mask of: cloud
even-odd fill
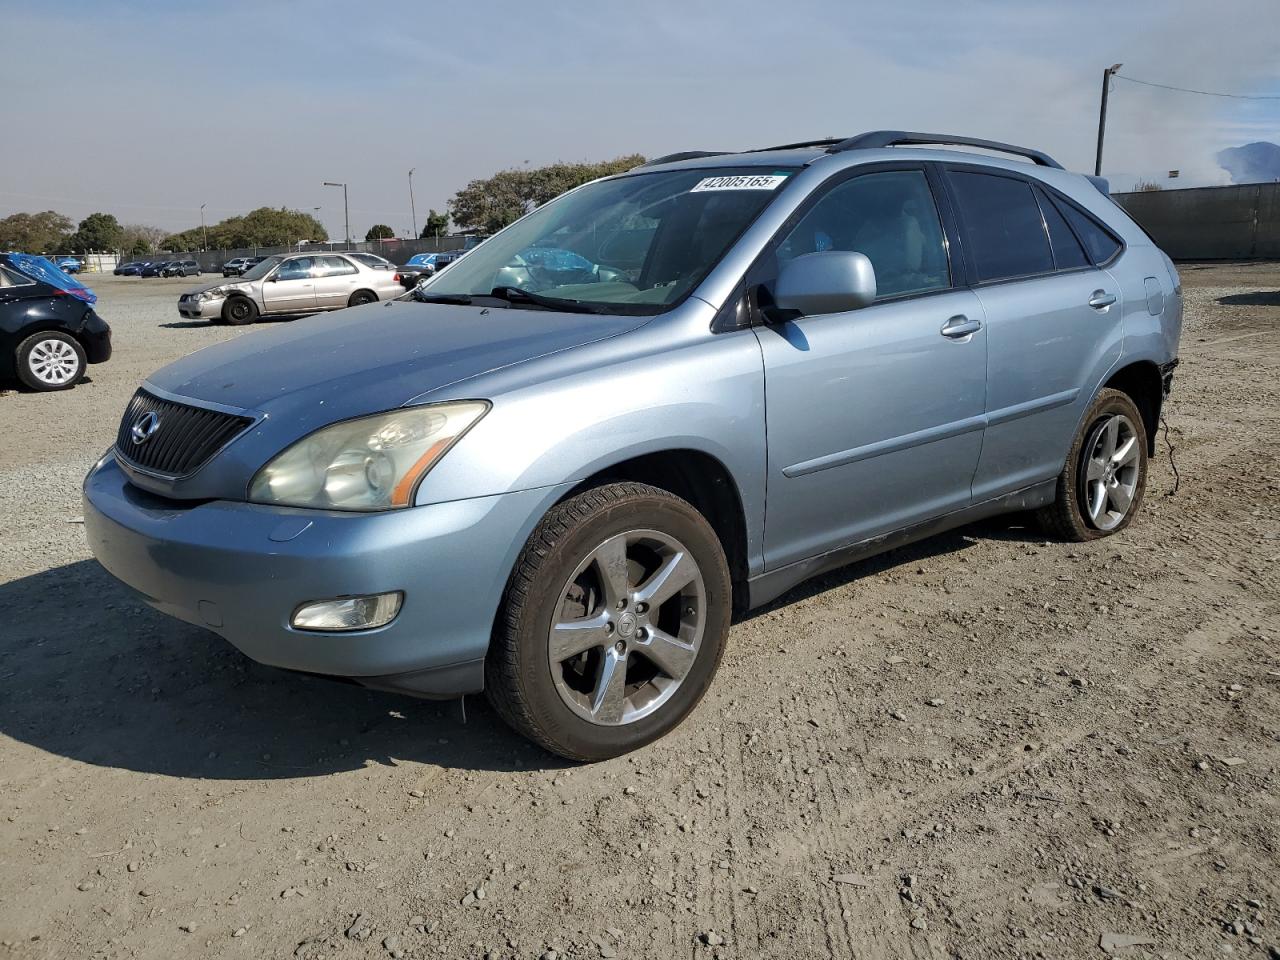
[[[131,3],[68,0],[9,9],[0,41],[0,77],[12,90],[37,84],[47,108],[24,111],[20,148],[7,150],[0,180],[0,213],[54,207],[78,219],[95,209],[180,230],[198,223],[201,202],[216,219],[267,204],[319,211],[334,236],[341,232],[341,198],[321,180],[349,182],[353,234],[378,221],[409,229],[408,170],[412,166],[419,219],[470,180],[510,166],[692,149],[734,149],[880,128],[933,130],[1013,141],[1042,148],[1073,169],[1092,171],[1101,70],[1119,60],[1133,77],[1211,89],[1280,92],[1280,11],[1275,0],[1216,0],[1210,13],[1199,0],[1074,0],[1070,3],[837,0],[647,0],[643,5],[571,0],[538,6],[504,0],[438,5],[417,25],[407,9],[354,17],[350,3],[264,4],[227,0],[214,12],[198,5],[168,5],[139,16]],[[1242,142],[1276,139],[1280,102],[1237,104],[1117,82],[1111,99],[1104,170],[1118,187],[1180,167],[1184,184],[1223,182],[1214,153]]]
[[[1280,181],[1280,145],[1270,142],[1254,142],[1242,146],[1225,149],[1216,154],[1217,161],[1230,174],[1232,183],[1239,184]]]

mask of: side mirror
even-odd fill
[[[783,263],[775,287],[773,298],[777,309],[798,312],[803,315],[817,315],[844,312],[864,307],[875,301],[877,289],[874,268],[865,254],[847,251],[825,251],[802,255]]]

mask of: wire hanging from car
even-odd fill
[[[1174,496],[1177,493],[1180,486],[1180,475],[1175,463],[1174,454],[1175,448],[1170,439],[1170,432],[1167,420],[1162,414],[1160,420],[1163,430],[1163,435],[1167,448],[1170,466],[1174,475],[1175,481],[1173,488],[1164,495],[1168,497]]]

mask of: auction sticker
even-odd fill
[[[774,190],[787,179],[787,175],[768,174],[770,175],[746,175],[718,176],[705,178],[693,187],[690,192],[701,192],[725,190]]]

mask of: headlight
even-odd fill
[[[490,405],[484,401],[467,401],[406,408],[331,425],[302,439],[271,460],[257,474],[250,485],[249,499],[254,502],[340,510],[374,511],[410,506],[418,482],[458,439],[486,413]]]
[[[204,291],[198,294],[198,299],[204,301],[212,300],[222,298],[226,296],[228,291],[227,288],[216,288]]]

